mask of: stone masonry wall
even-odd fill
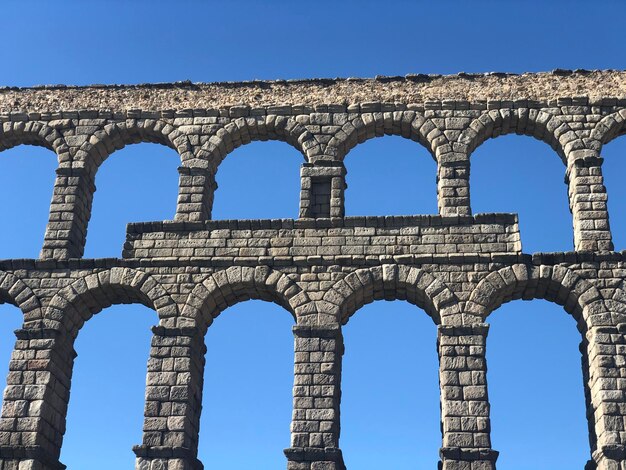
[[[586,470],[626,470],[626,334],[625,253],[613,251],[602,171],[602,146],[626,131],[626,81],[624,72],[555,71],[548,74],[379,77],[375,79],[317,80],[208,84],[15,88],[0,89],[0,150],[24,144],[44,146],[57,154],[59,162],[47,230],[40,260],[0,260],[0,301],[18,306],[25,317],[14,347],[0,421],[0,470],[48,470],[65,468],[59,461],[71,384],[75,339],[91,316],[114,304],[141,303],[158,312],[147,368],[145,416],[142,441],[135,446],[136,468],[143,470],[201,470],[197,455],[205,352],[204,335],[216,316],[231,305],[253,298],[276,302],[294,318],[294,379],[292,432],[284,437],[288,470],[341,470],[346,468],[340,446],[341,361],[344,350],[342,327],[364,305],[377,300],[406,300],[425,311],[438,327],[442,439],[440,468],[446,470],[495,470],[498,452],[492,449],[486,355],[489,314],[508,300],[541,298],[562,305],[578,325],[591,448]],[[548,143],[562,162],[572,216],[574,243],[570,252],[524,254],[516,214],[472,214],[469,181],[472,152],[487,139],[510,133],[527,135]],[[177,150],[181,159],[178,202],[175,220],[151,222],[131,221],[120,259],[82,259],[98,168],[114,150],[138,142],[157,142]],[[345,157],[355,145],[385,134],[400,135],[426,147],[437,163],[439,214],[384,217],[344,217]],[[300,213],[296,220],[211,220],[218,166],[232,150],[253,140],[284,140],[302,154]]]
[[[453,253],[506,252],[521,252],[521,245],[516,217],[512,214],[481,214],[474,217],[411,216],[383,217],[348,217],[335,220],[324,219],[274,220],[229,220],[191,223],[171,222],[129,225],[128,239],[124,252],[124,258],[152,258],[185,260],[214,259],[228,260],[245,259],[255,263],[266,263],[268,258],[280,260],[315,258],[319,263],[334,263],[345,258],[354,257],[375,260],[389,256]]]

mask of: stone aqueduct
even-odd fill
[[[576,319],[580,333],[591,453],[586,469],[626,470],[626,266],[623,253],[613,251],[602,171],[601,147],[626,131],[626,73],[620,72],[557,71],[544,74],[380,77],[364,79],[119,86],[7,88],[0,90],[0,150],[23,144],[43,146],[55,152],[59,163],[41,259],[0,260],[0,299],[20,308],[25,318],[13,351],[0,422],[0,470],[62,470],[59,460],[75,354],[72,344],[86,321],[110,304],[141,303],[157,311],[160,325],[154,327],[147,376],[143,442],[134,448],[138,470],[201,470],[197,456],[206,331],[220,311],[250,298],[270,300],[286,308],[295,318],[295,364],[291,445],[285,452],[290,470],[339,470],[345,468],[339,444],[342,325],[362,306],[377,299],[405,299],[426,311],[438,326],[441,402],[441,468],[448,470],[494,470],[497,453],[491,446],[485,351],[489,313],[513,299],[545,299],[559,304]],[[548,143],[563,163],[573,221],[573,252],[525,254],[515,214],[471,214],[469,179],[470,155],[484,140],[510,133],[527,135]],[[82,259],[98,167],[113,151],[137,142],[156,142],[175,149],[181,157],[178,203],[174,221],[130,223],[121,259]],[[427,147],[438,165],[438,214],[390,217],[344,217],[345,168],[342,159],[357,144],[384,134],[400,135]],[[284,140],[302,153],[300,218],[275,220],[211,220],[216,170],[231,150],[252,140]]]

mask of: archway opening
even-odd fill
[[[143,143],[127,146],[111,155],[98,169],[95,183],[97,187],[93,202],[92,215],[89,225],[85,253],[85,258],[120,257],[126,236],[126,225],[131,222],[172,220],[175,214],[178,191],[178,168],[180,164],[180,158],[174,150],[159,144]]]
[[[151,337],[151,327],[158,322],[156,313],[142,304],[114,305],[87,321],[79,333],[74,346],[79,356],[74,361],[71,395],[67,416],[66,433],[62,448],[61,461],[69,468],[84,468],[87,461],[90,470],[107,470],[113,468],[133,468],[135,459],[132,447],[142,442],[146,378],[146,367],[149,356]]]
[[[550,145],[527,136],[506,135],[494,139],[490,139],[477,148],[471,158],[471,201],[473,213],[510,212],[519,214],[519,222],[523,252],[529,253],[538,252],[570,251],[573,249],[572,217],[569,208],[567,185],[563,184],[565,172],[565,166]]]
[[[363,470],[390,468],[401,470],[423,470],[435,468],[438,461],[438,451],[441,446],[437,338],[436,328],[431,318],[419,308],[407,302],[378,302],[362,307],[343,328],[345,351],[342,370],[341,435],[340,445],[347,467]]]
[[[212,219],[260,219],[297,218],[299,209],[300,180],[299,175],[301,164],[305,162],[303,157],[293,146],[281,141],[254,142],[241,146],[228,155],[220,165],[216,177],[218,188],[215,194],[212,215]]]
[[[581,336],[576,327],[576,323],[560,306],[544,300],[534,300],[530,302],[515,301],[503,305],[489,317],[490,327],[487,343],[488,387],[491,406],[492,447],[499,452],[498,468],[504,470],[527,470],[530,457],[533,470],[565,470],[583,468],[590,455],[581,359],[579,348]]]
[[[210,327],[205,338],[207,349],[203,393],[203,403],[200,426],[199,457],[205,467],[235,470],[250,468],[257,470],[273,470],[287,466],[283,450],[289,446],[292,398],[294,359],[293,319],[282,307],[268,302],[254,300],[237,304],[223,312]]]
[[[29,145],[20,145],[0,153],[0,191],[4,203],[2,208],[3,228],[0,232],[0,245],[3,249],[0,253],[0,258],[38,258],[43,244],[44,236],[49,216],[50,205],[56,175],[57,161],[56,155],[51,150],[41,147]]]
[[[437,184],[436,180],[437,166],[431,154],[421,144],[399,136],[386,136],[371,139],[357,146],[348,153],[345,162],[347,170],[347,188],[345,194],[345,211],[348,216],[434,214],[438,213],[437,204]]]
[[[605,145],[602,151],[602,155],[604,159],[602,171],[608,196],[608,208],[611,232],[614,246],[616,251],[618,251],[626,249],[626,187],[623,178],[626,173],[626,138],[621,137],[616,139]]]
[[[10,304],[1,304],[0,307],[0,387],[4,398],[4,393],[7,383],[7,378],[9,370],[9,364],[16,339],[14,332],[21,327],[23,320],[23,315],[20,309]]]

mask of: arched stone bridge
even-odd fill
[[[142,303],[158,313],[148,365],[143,442],[136,446],[137,468],[144,470],[201,470],[197,455],[204,360],[204,334],[218,314],[231,305],[253,298],[276,302],[294,316],[295,366],[291,444],[285,452],[290,470],[343,470],[339,438],[342,341],[341,328],[360,307],[375,300],[405,299],[424,310],[438,326],[442,429],[441,464],[444,470],[494,470],[497,453],[491,446],[485,352],[489,314],[508,300],[542,298],[559,304],[576,319],[580,333],[591,450],[586,469],[626,470],[626,307],[624,254],[613,251],[602,171],[602,146],[626,131],[626,74],[616,72],[556,71],[548,74],[379,77],[371,80],[313,80],[195,85],[190,83],[129,86],[51,87],[0,90],[0,150],[24,144],[45,146],[56,153],[59,162],[47,230],[40,260],[0,260],[0,300],[16,305],[24,314],[24,325],[18,332],[0,419],[0,470],[57,470],[65,467],[59,462],[74,359],[73,343],[85,322],[111,304]],[[471,214],[469,175],[472,152],[487,139],[510,133],[527,135],[548,143],[562,162],[572,215],[574,250],[565,253],[523,254],[516,214]],[[82,259],[98,167],[115,150],[137,142],[158,142],[175,150],[181,158],[178,203],[174,221],[130,223],[121,259]],[[427,148],[438,165],[438,214],[389,217],[344,217],[345,155],[360,142],[386,134],[401,135]],[[300,215],[296,220],[211,220],[217,168],[232,150],[253,140],[283,140],[302,153]]]

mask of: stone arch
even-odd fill
[[[555,150],[563,162],[567,165],[567,156],[571,150],[584,148],[583,142],[567,123],[558,116],[550,114],[540,110],[524,108],[512,109],[494,109],[484,113],[479,117],[473,120],[470,124],[460,135],[457,143],[463,146],[466,154],[470,155],[473,151],[487,140],[503,135],[512,134],[531,136],[548,144]]]
[[[123,148],[127,145],[141,143],[156,143],[164,145],[176,151],[183,162],[193,158],[193,149],[188,136],[179,130],[174,124],[158,119],[127,119],[126,121],[107,124],[93,134],[81,145],[76,154],[75,161],[95,170],[114,152]]]
[[[443,144],[448,143],[447,139],[441,130],[437,128],[431,120],[414,111],[400,111],[394,112],[363,113],[356,115],[345,123],[329,142],[328,147],[336,150],[339,160],[343,160],[350,150],[359,144],[373,138],[388,135],[397,135],[417,142],[423,145],[431,154],[434,159],[438,148]]]
[[[68,332],[71,337],[75,337],[84,323],[97,313],[113,304],[121,304],[140,303],[156,311],[163,326],[174,322],[178,311],[176,304],[160,283],[147,273],[130,268],[115,267],[110,269],[91,274],[76,280],[58,292],[52,299],[46,309],[43,321],[44,327],[58,329]]]
[[[2,123],[0,127],[0,152],[21,145],[31,145],[44,147],[52,151],[56,154],[59,161],[69,160],[69,157],[64,158],[68,153],[68,147],[61,133],[56,129],[40,121],[10,121]]]
[[[240,302],[252,299],[257,299],[273,302],[285,308],[295,319],[302,314],[311,301],[306,293],[288,275],[265,266],[251,267],[244,267],[234,266],[227,269],[213,273],[206,278],[203,282],[197,285],[189,295],[182,313],[181,326],[198,326],[203,332],[223,310]]]
[[[424,310],[433,320],[437,324],[446,323],[459,312],[456,296],[446,285],[430,273],[420,268],[403,265],[394,265],[389,264],[370,268],[360,269],[349,274],[344,278],[336,282],[323,296],[324,308],[328,313],[333,313],[341,323],[345,324],[354,313],[363,306],[376,300],[406,300]]]
[[[4,271],[0,271],[0,303],[8,303],[17,307],[22,311],[24,318],[26,324],[41,317],[41,303],[30,287],[29,287],[19,278],[12,273]]]
[[[257,117],[237,118],[217,129],[197,153],[197,157],[200,161],[193,164],[199,166],[208,165],[215,171],[228,154],[237,148],[253,141],[259,141],[276,140],[285,142],[292,146],[301,153],[306,161],[312,157],[322,152],[320,145],[312,134],[302,125],[289,117],[272,115]]]
[[[613,325],[623,322],[626,317],[626,306],[616,296],[615,305],[609,311],[599,290],[588,281],[566,267],[545,265],[535,266],[516,264],[491,273],[481,280],[472,292],[465,309],[465,322],[472,323],[484,321],[490,313],[506,302],[519,299],[527,300],[542,299],[557,303],[573,316],[582,333],[590,326]]]
[[[595,150],[599,151],[601,146],[622,135],[626,132],[626,109],[621,109],[621,110],[606,116],[598,122],[592,130],[590,136],[591,140],[596,144]]]

